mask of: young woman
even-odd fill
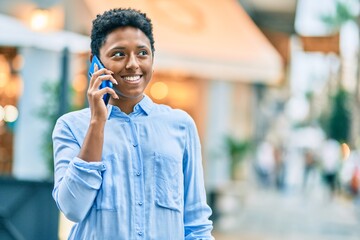
[[[112,9],[97,16],[93,23],[91,38],[91,59],[96,55],[104,67],[100,69],[96,66],[89,83],[88,94],[89,108],[66,114],[58,119],[53,132],[53,138],[55,170],[55,180],[53,196],[59,208],[67,218],[76,223],[72,229],[69,239],[152,239],[158,240],[197,239],[211,239],[212,222],[208,219],[212,212],[207,204],[204,186],[200,142],[194,121],[186,112],[155,103],[143,92],[151,80],[153,71],[154,45],[151,20],[143,13],[133,9]],[[107,80],[113,82],[113,88],[99,88],[102,82]],[[105,104],[103,98],[104,94],[110,94],[109,104]]]

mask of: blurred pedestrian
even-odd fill
[[[339,142],[333,139],[328,138],[330,139],[325,140],[321,148],[320,154],[321,160],[322,174],[326,185],[330,191],[331,197],[335,194],[338,189],[338,185],[337,174],[340,167],[341,161],[341,150]]]
[[[278,190],[284,190],[285,186],[285,172],[286,168],[284,158],[284,148],[280,145],[276,145],[278,146],[274,146],[274,150],[275,172],[275,183]]]
[[[360,187],[360,168],[359,166],[355,166],[352,173],[351,177],[350,186],[351,191],[354,196],[358,196],[359,195]]]
[[[58,207],[68,219],[75,222],[68,239],[211,239],[212,222],[208,219],[212,212],[207,204],[204,186],[200,142],[194,120],[182,110],[176,110],[164,105],[156,104],[143,92],[153,76],[154,44],[151,20],[144,13],[131,9],[111,9],[97,16],[93,23],[91,35],[91,59],[97,56],[105,68],[100,69],[98,65],[94,67],[87,94],[90,107],[79,111],[69,113],[59,118],[53,132],[53,140],[55,163],[55,181],[53,195]],[[115,86],[99,89],[102,82],[108,80]],[[104,104],[103,97],[105,93],[111,96],[108,105]]]
[[[255,168],[260,181],[261,185],[265,187],[269,187],[273,185],[274,181],[275,167],[276,167],[275,158],[275,154],[273,145],[268,140],[264,140],[257,146]]]
[[[304,167],[303,184],[303,188],[306,190],[307,187],[311,177],[315,174],[316,166],[317,163],[315,157],[316,159],[315,155],[311,149],[305,149],[304,152]]]
[[[349,157],[344,161],[344,162],[341,167],[340,174],[339,178],[341,182],[341,185],[344,189],[347,194],[351,197],[358,203],[360,203],[360,151],[355,149],[350,153]]]

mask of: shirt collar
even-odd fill
[[[144,94],[144,96],[142,100],[134,106],[134,109],[133,114],[136,113],[140,112],[138,111],[143,111],[146,115],[150,115],[149,114],[154,105],[153,100],[152,102],[151,98]],[[108,103],[107,109],[108,107],[108,120],[112,114],[121,113],[121,110],[117,107],[113,105],[109,104]]]
[[[151,98],[144,94],[144,96],[142,100],[137,104],[135,105],[135,109],[138,105],[146,114],[146,115],[150,115],[149,114],[154,105],[153,100],[152,102]]]

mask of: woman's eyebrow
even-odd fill
[[[109,50],[122,50],[127,49],[125,47],[117,46],[114,47]]]
[[[114,47],[108,50],[111,50],[109,51],[118,50],[124,50],[127,48],[125,47],[120,46],[116,46]],[[149,47],[145,45],[138,45],[137,48],[140,49],[144,48],[148,49]]]

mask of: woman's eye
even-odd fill
[[[118,57],[125,56],[125,54],[121,52],[117,52],[113,54],[115,55],[114,56]]]
[[[145,50],[143,50],[139,52],[140,57],[141,56],[145,56],[148,55],[147,51]]]

